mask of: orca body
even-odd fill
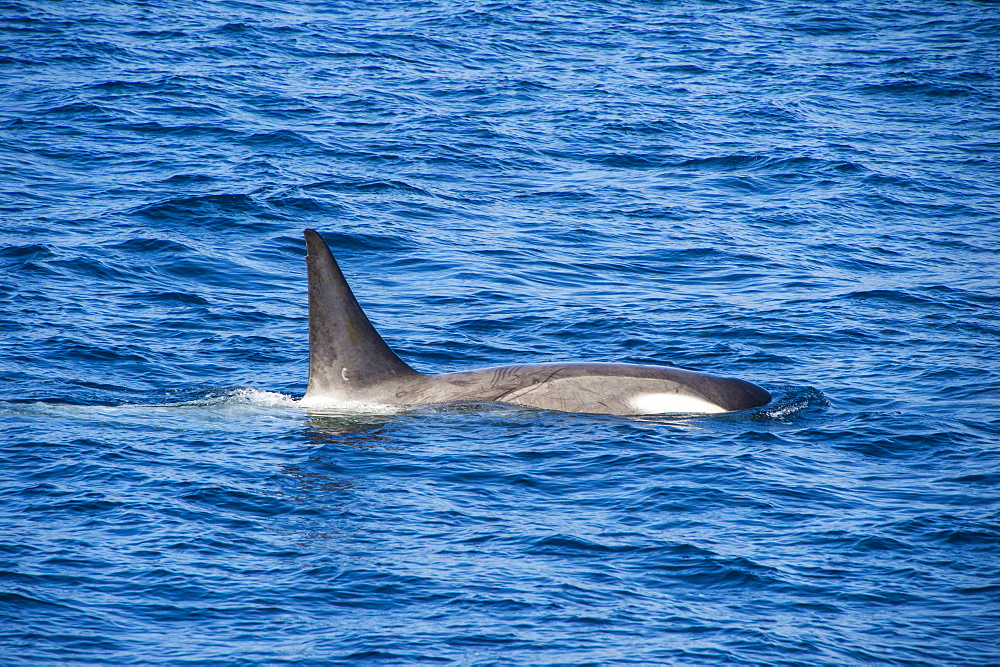
[[[452,404],[494,402],[570,412],[623,415],[682,413],[717,413],[749,409],[767,404],[772,396],[765,390],[749,382],[660,366],[613,363],[546,363],[517,365],[441,374],[426,374],[416,371],[400,359],[375,330],[358,303],[324,239],[312,229],[304,231],[308,251],[310,367],[307,392],[300,403],[310,408],[345,402],[356,402],[400,405]]]

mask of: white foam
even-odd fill
[[[232,392],[228,397],[227,403],[232,404],[245,404],[262,407],[294,407],[298,405],[298,401],[288,395],[277,392],[273,392],[250,388],[241,388]]]
[[[298,403],[292,396],[277,392],[273,392],[247,387],[229,390],[219,394],[211,394],[201,399],[156,405],[146,407],[199,407],[222,406],[249,406],[274,408],[297,407]]]
[[[295,401],[294,405],[305,408],[311,412],[346,414],[396,414],[403,410],[403,406],[357,401],[346,401],[325,397],[311,397]]]
[[[668,393],[637,394],[631,401],[633,408],[641,414],[693,413],[702,414],[715,414],[727,411],[721,407],[697,397]]]

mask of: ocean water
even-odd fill
[[[661,2],[140,2],[0,1],[0,659],[4,664],[127,663],[998,663],[1000,648],[1000,13],[995,3],[927,0],[769,3],[748,0]],[[621,418],[483,405],[311,412],[297,406],[308,374],[305,227],[323,231],[372,321],[403,359],[423,371],[453,371],[506,363],[578,360],[665,364],[748,379],[772,391],[773,404],[747,414]]]

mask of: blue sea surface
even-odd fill
[[[447,2],[443,0],[151,2],[6,0],[0,2],[0,656],[2,664],[133,663],[826,663],[997,664],[1000,658],[1000,14],[997,3],[941,0],[759,2],[755,0]],[[297,405],[307,385],[308,347],[303,227],[323,232],[373,323],[402,358],[421,371],[441,372],[512,363],[575,360],[669,365],[755,381],[776,397],[766,408],[716,416],[612,417],[483,405],[310,412]]]

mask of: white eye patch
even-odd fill
[[[696,397],[669,393],[651,393],[637,395],[629,401],[638,414],[691,413],[712,414],[726,412],[726,410],[717,405]]]

